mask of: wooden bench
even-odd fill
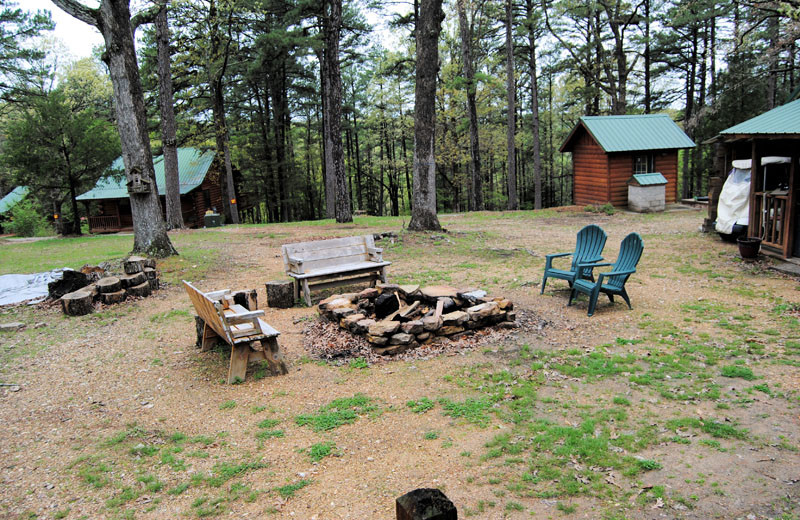
[[[204,326],[201,347],[203,351],[210,350],[219,337],[231,346],[231,356],[227,382],[231,384],[238,381],[244,381],[248,361],[266,360],[271,371],[276,374],[287,374],[288,370],[282,358],[277,339],[280,333],[260,318],[264,315],[264,310],[249,310],[240,305],[234,304],[229,290],[224,290],[204,293],[195,288],[190,282],[183,281],[184,286],[197,313],[204,322]]]
[[[392,263],[382,260],[382,248],[375,248],[373,235],[365,235],[282,245],[282,255],[286,274],[294,279],[294,287],[295,297],[299,299],[301,286],[307,306],[311,306],[311,288],[318,289],[369,281],[372,287],[378,279],[386,283],[386,267]]]

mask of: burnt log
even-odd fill
[[[64,314],[72,316],[79,316],[91,313],[93,309],[93,293],[90,291],[80,289],[78,290],[61,296],[60,300],[62,304],[62,309]]]
[[[78,271],[68,270],[64,270],[61,279],[48,283],[48,296],[53,299],[58,299],[65,295],[76,291],[88,285],[91,281],[87,275]]]
[[[377,319],[382,319],[397,311],[400,307],[400,301],[396,294],[392,292],[385,292],[376,298],[374,303],[375,315]]]
[[[286,281],[282,280],[274,280],[266,283],[267,303],[268,307],[273,308],[289,308],[294,306],[295,302],[295,295],[294,282],[290,280]]]
[[[396,520],[457,520],[458,516],[456,507],[439,489],[421,488],[410,492],[396,499]]]

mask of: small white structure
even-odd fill
[[[659,212],[665,210],[665,188],[667,184],[667,179],[660,173],[646,173],[642,174],[635,174],[628,180],[628,208],[633,211],[640,212]]]

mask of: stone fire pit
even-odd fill
[[[510,328],[517,327],[512,301],[502,297],[489,297],[485,291],[474,289],[459,290],[449,286],[431,286],[380,284],[376,287],[367,289],[357,293],[336,294],[320,302],[318,306],[320,313],[350,333],[364,335],[376,353],[385,355],[401,353],[442,336],[456,336],[472,330],[493,325]]]

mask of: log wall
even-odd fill
[[[608,157],[596,141],[584,130],[579,129],[580,135],[575,137],[572,149],[573,159],[573,203],[577,205],[603,204],[609,201],[608,169],[609,165]]]

